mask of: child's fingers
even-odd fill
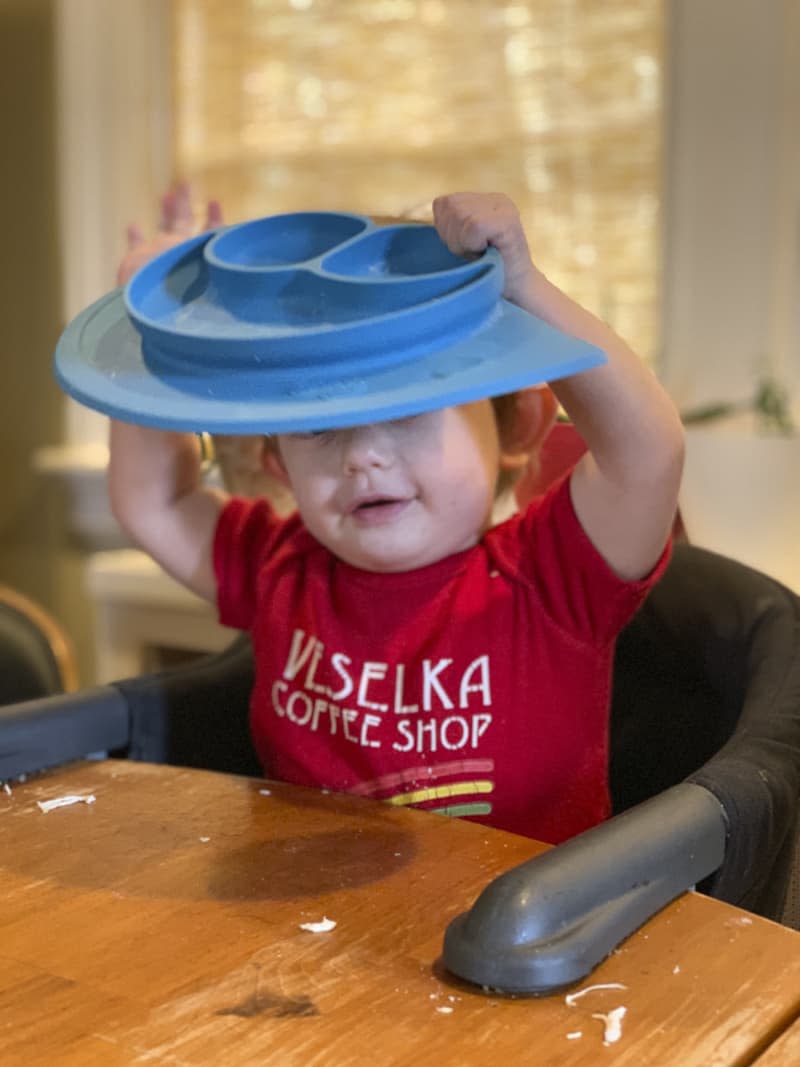
[[[190,182],[182,181],[175,187],[173,199],[173,211],[171,232],[184,234],[188,236],[192,234],[194,227],[194,217],[192,207],[192,195]]]
[[[171,188],[161,195],[159,203],[160,205],[160,213],[158,225],[159,230],[165,232],[170,232],[173,223],[175,210],[174,197],[174,191]]]
[[[116,281],[118,285],[125,284],[137,267],[140,254],[139,250],[143,247],[145,240],[140,226],[136,223],[130,223],[126,229],[127,251],[117,268]]]
[[[503,295],[514,302],[521,301],[535,271],[518,210],[514,204],[505,194],[481,193],[458,193],[438,198],[433,203],[435,223],[440,236],[452,253],[467,257],[481,254],[491,245],[501,254],[504,268],[504,282]]]
[[[181,182],[174,185],[160,197],[159,233],[147,240],[139,223],[130,223],[126,229],[126,253],[117,270],[117,284],[124,284],[138,269],[155,256],[192,236],[195,231],[191,195],[191,185],[187,182]],[[218,201],[212,199],[207,206],[206,228],[214,228],[222,224],[222,210]]]
[[[193,231],[193,215],[191,203],[191,188],[187,182],[181,182],[163,194],[160,200],[160,209],[159,230],[166,233],[190,236]]]
[[[223,224],[223,214],[221,205],[218,200],[213,199],[208,201],[205,225],[205,229],[214,229]]]
[[[491,236],[491,227],[487,222],[487,218],[476,198],[470,194],[458,194],[439,198],[433,201],[434,222],[443,241],[454,254],[477,253],[484,251],[489,243]]]
[[[140,245],[144,242],[144,235],[140,226],[136,223],[130,223],[126,229],[126,243],[128,252],[134,251]]]

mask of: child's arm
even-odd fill
[[[112,420],[110,426],[108,480],[109,497],[114,516],[131,538],[177,580],[208,600],[215,601],[216,585],[212,561],[212,542],[217,521],[227,495],[202,483],[199,440],[195,435],[166,432]]]
[[[638,357],[609,327],[558,289],[533,264],[516,207],[505,195],[460,193],[435,200],[434,216],[440,235],[454,253],[478,253],[493,244],[503,256],[505,275],[505,297],[555,327],[600,347],[609,359],[605,365],[551,383],[551,387],[589,447],[587,453],[578,464],[571,479],[572,504],[587,535],[617,574],[631,580],[645,576],[658,560],[673,523],[683,463],[683,431],[680,419],[668,395]]]
[[[200,595],[213,601],[217,594],[212,562],[212,542],[217,519],[226,499],[225,494],[203,484],[199,441],[194,435],[160,431],[112,420],[110,427],[108,481],[109,495],[113,513],[124,530],[171,575]],[[155,255],[192,235],[193,225],[189,186],[181,184],[162,197],[160,231],[151,241],[145,241],[139,227],[131,226],[128,231],[128,251],[118,270],[117,280],[121,285],[141,266]],[[208,204],[206,228],[221,224],[222,218],[219,205],[213,201]]]

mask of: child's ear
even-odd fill
[[[274,479],[286,488],[291,488],[286,470],[278,447],[277,440],[271,441],[265,439],[262,444],[262,451],[261,458],[262,466],[266,474]]]
[[[501,430],[501,469],[511,471],[525,468],[532,456],[538,452],[555,422],[558,410],[558,402],[552,391],[546,386],[538,386],[520,390],[515,397],[513,416]]]

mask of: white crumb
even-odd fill
[[[336,927],[337,923],[327,917],[323,917],[323,919],[317,922],[311,922],[299,924],[300,929],[313,933],[323,933],[331,931]]]
[[[201,836],[198,840],[202,843],[207,843],[211,840],[209,836]]]
[[[264,788],[263,789],[259,789],[259,794],[265,796],[271,796],[271,790]]]
[[[672,968],[672,973],[675,975],[679,974],[681,969],[679,964],[678,966],[677,964]]]
[[[582,1037],[582,1031],[577,1031],[568,1032],[566,1035],[567,1040],[573,1040],[578,1039]]]
[[[12,791],[10,785],[6,782],[4,783],[3,784],[3,789],[5,793],[9,796],[13,795],[12,794]]]
[[[620,1039],[622,1031],[622,1019],[625,1015],[627,1010],[626,1006],[619,1006],[606,1014],[600,1013],[593,1013],[591,1017],[603,1021],[604,1025],[604,1044],[608,1045],[616,1042]]]
[[[565,995],[565,1003],[570,1006],[574,1006],[577,1000],[585,995],[594,991],[611,989],[620,990],[628,989],[626,985],[619,983],[603,983],[589,986],[576,992]]]
[[[95,803],[96,799],[95,795],[90,794],[88,795],[66,795],[46,801],[37,801],[37,804],[41,811],[46,813],[55,809],[80,803],[91,804]]]
[[[435,1009],[438,1013],[447,1014],[453,1013],[454,1009],[451,1006],[445,1005],[441,1006],[437,1006]]]

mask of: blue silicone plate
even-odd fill
[[[135,274],[124,290],[115,290],[82,312],[65,330],[55,352],[56,375],[67,393],[109,416],[161,428],[230,433],[273,432],[322,429],[394,418],[507,392],[581,371],[604,361],[600,350],[555,330],[501,298],[503,279],[502,261],[494,249],[471,261],[452,255],[430,225],[377,226],[365,216],[340,213],[295,213],[256,220],[193,238],[160,255]]]

